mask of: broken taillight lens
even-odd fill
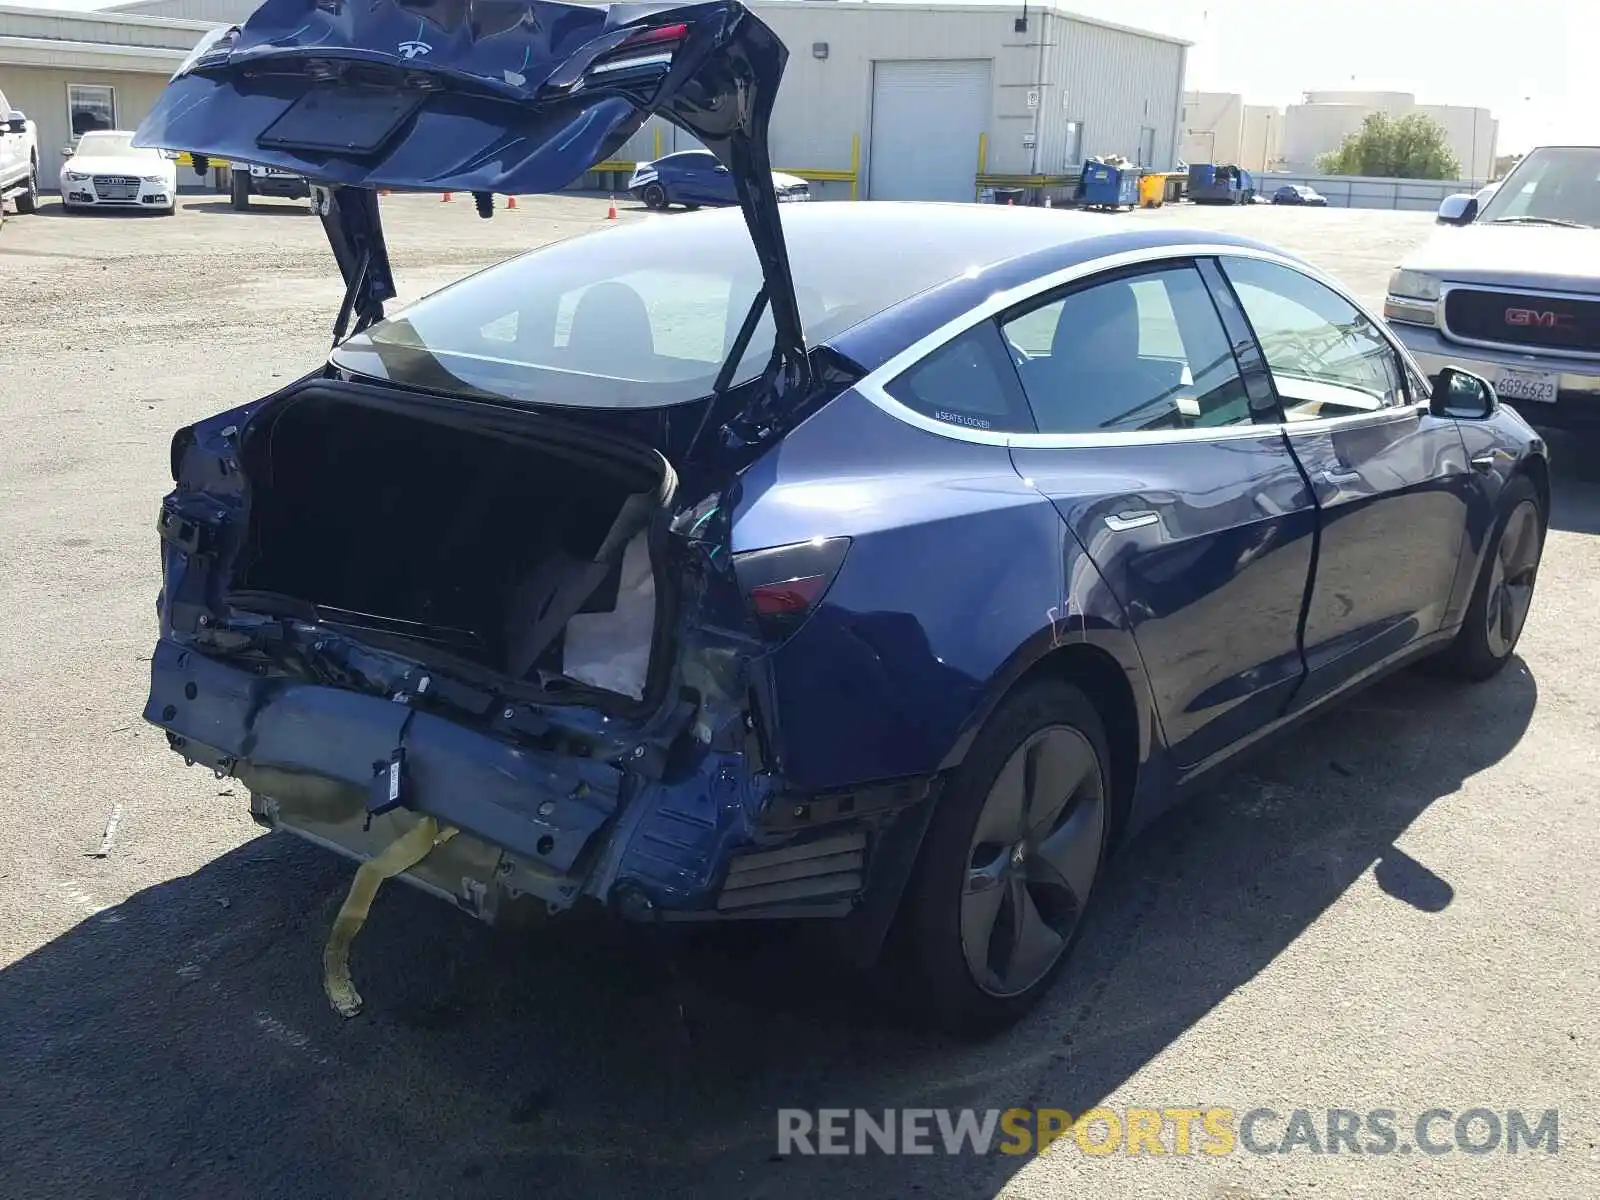
[[[645,68],[669,68],[679,43],[688,36],[689,26],[685,23],[676,23],[637,31],[614,49],[599,57],[585,70],[585,75],[591,77],[608,75]]]
[[[817,538],[803,542],[735,555],[732,566],[761,633],[770,641],[780,641],[791,635],[820,604],[837,575],[850,543],[849,537]]]

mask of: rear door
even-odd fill
[[[1317,562],[1304,633],[1308,678],[1295,707],[1305,705],[1357,679],[1440,628],[1449,608],[1467,528],[1468,503],[1477,484],[1455,422],[1429,414],[1425,398],[1412,394],[1403,358],[1383,330],[1350,300],[1322,282],[1283,263],[1229,256],[1222,267],[1259,340],[1284,412],[1286,436],[1315,493],[1320,522]]]
[[[1249,739],[1281,714],[1304,675],[1297,633],[1312,560],[1315,514],[1312,497],[1283,438],[1264,372],[1251,362],[1248,337],[1233,345],[1204,279],[1199,263],[1171,260],[1082,282],[1005,313],[1000,324],[1014,354],[1040,433],[1015,438],[1013,456],[1018,471],[1051,498],[1121,604],[1147,668],[1163,730],[1181,768],[1199,768],[1237,742]]]

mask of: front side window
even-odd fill
[[[1226,258],[1223,267],[1260,344],[1287,420],[1298,421],[1347,416],[1407,404],[1399,357],[1377,326],[1349,301],[1321,283],[1289,267],[1256,259]]]
[[[94,130],[111,130],[116,128],[115,99],[114,89],[110,85],[87,84],[67,84],[70,128],[74,139]]]
[[[1202,278],[1192,265],[1186,264],[1073,288],[1066,294],[1007,316],[1002,325],[1041,433],[1075,433],[1206,428],[1251,422],[1248,398],[1224,328]]]

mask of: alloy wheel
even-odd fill
[[[1539,558],[1540,537],[1538,508],[1532,500],[1523,500],[1509,515],[1494,552],[1485,611],[1487,643],[1495,658],[1503,658],[1510,653],[1518,638],[1530,608]]]
[[[1043,979],[1061,958],[1083,913],[1099,867],[1105,830],[1104,777],[1092,744],[1079,730],[1064,726],[1051,726],[1034,733],[1017,748],[999,773],[981,810],[973,835],[960,906],[961,945],[974,982],[987,994],[999,997],[1018,995]]]

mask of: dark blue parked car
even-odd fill
[[[256,817],[404,877],[484,918],[529,901],[552,913],[598,903],[635,922],[824,919],[865,960],[897,922],[928,1015],[968,1031],[1005,1023],[1038,997],[1070,949],[1108,852],[1233,754],[1404,664],[1432,655],[1469,680],[1491,676],[1510,659],[1532,598],[1550,500],[1545,445],[1479,378],[1446,370],[1430,385],[1382,323],[1304,262],[1242,238],[976,205],[777,204],[765,131],[786,52],[767,28],[732,0],[661,10],[534,4],[506,29],[438,23],[434,7],[391,0],[327,11],[306,0],[270,0],[248,23],[198,50],[143,125],[141,141],[284,166],[331,188],[323,220],[348,285],[331,361],[283,390],[178,431],[160,520],[165,578],[147,714],[184,758],[245,782]],[[730,167],[743,209],[618,227],[511,259],[381,320],[392,284],[373,188],[550,191],[614,152],[651,110],[683,125]]]
[[[628,193],[650,209],[663,211],[676,203],[692,210],[704,206],[732,206],[740,203],[731,170],[708,150],[685,150],[637,165],[628,184]],[[780,172],[772,172],[772,187],[780,202],[807,201],[811,199],[809,185],[803,178]]]

